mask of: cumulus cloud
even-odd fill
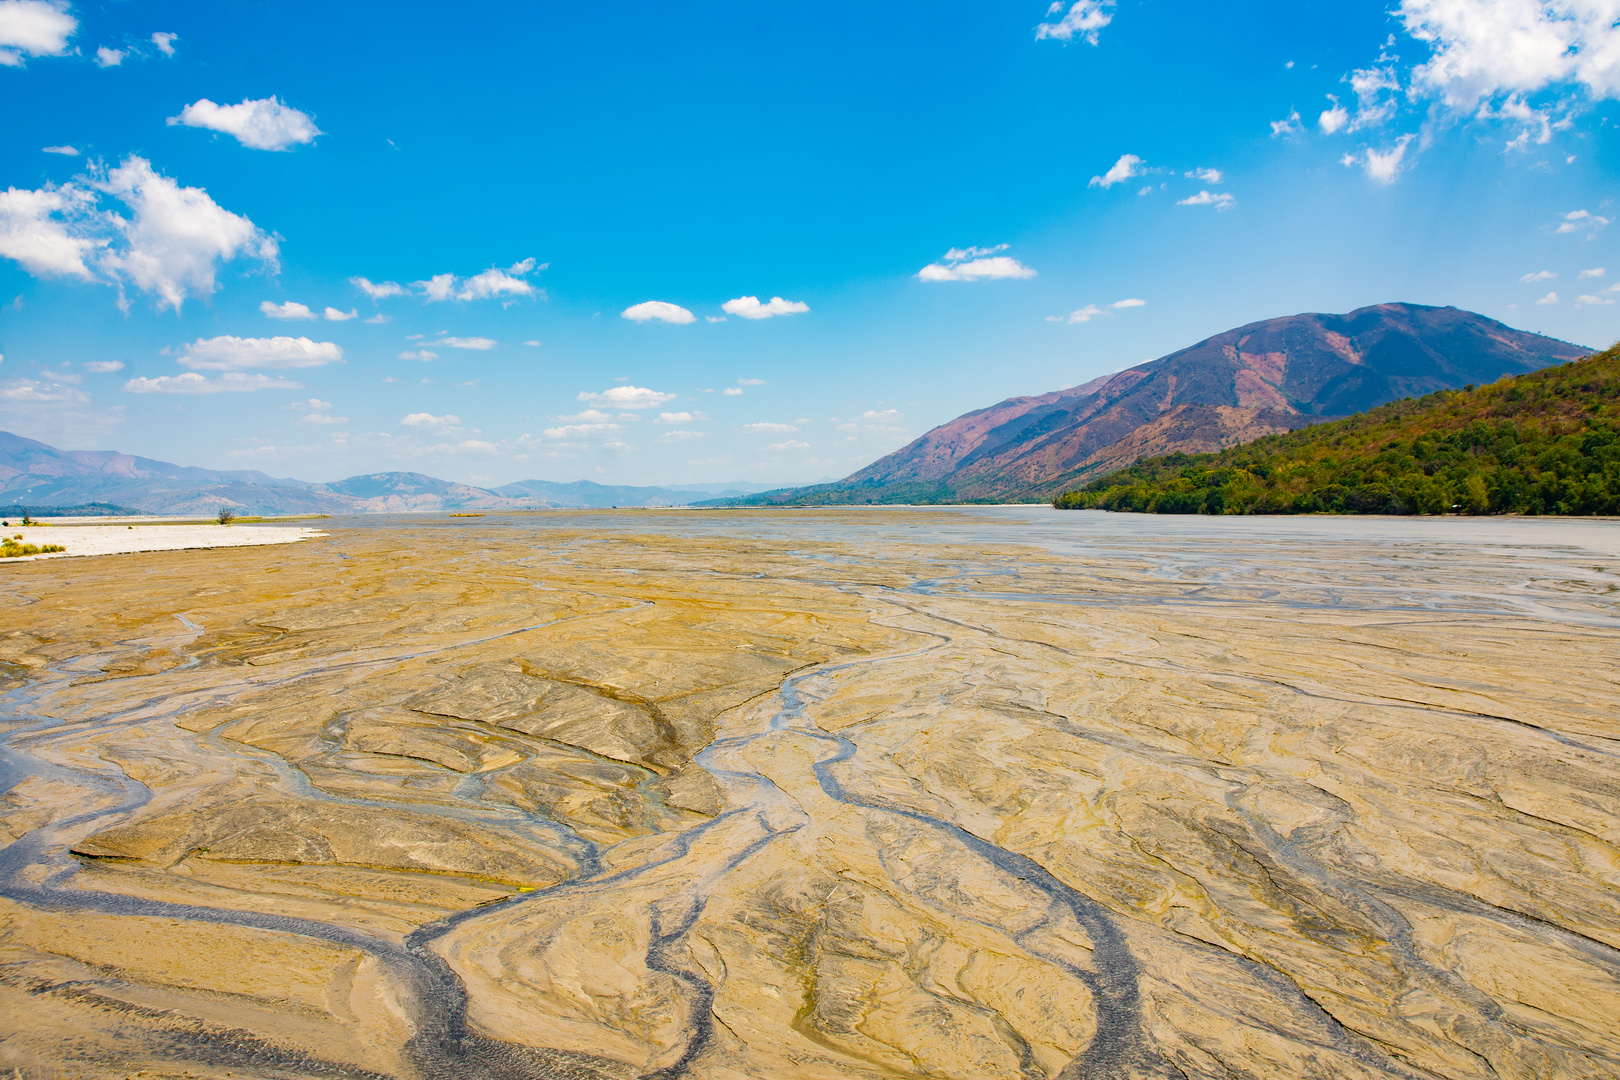
[[[667,432],[660,436],[658,441],[665,442],[676,442],[710,437],[709,432],[686,429],[679,429]]]
[[[408,350],[400,352],[397,358],[403,360],[411,360],[425,362],[433,361],[439,359],[438,354],[430,350],[424,349],[418,350]]]
[[[451,273],[437,274],[426,280],[414,282],[428,302],[442,302],[451,300],[470,301],[505,296],[535,297],[539,291],[523,277],[537,269],[536,260],[530,256],[505,270],[491,268],[468,278],[461,278]],[[374,300],[393,292],[373,293],[373,289],[398,288],[387,282],[384,286],[372,286],[368,282],[362,286]],[[358,285],[366,279],[350,279]],[[543,270],[550,264],[539,264],[538,269]]]
[[[599,393],[582,392],[577,395],[577,400],[601,406],[629,410],[642,410],[658,407],[676,399],[677,395],[673,393],[666,393],[626,384],[614,387]]]
[[[0,255],[14,259],[37,276],[73,276],[157,294],[159,309],[172,306],[177,312],[188,295],[208,295],[216,290],[216,263],[240,256],[256,257],[274,269],[278,252],[276,242],[245,217],[222,209],[203,189],[185,187],[153,170],[147,160],[131,155],[121,166],[104,173],[97,171],[66,183],[31,190],[11,188],[0,194]],[[121,202],[133,213],[127,218],[98,204],[103,194]]]
[[[69,5],[61,0],[0,0],[0,65],[18,67],[24,66],[24,57],[59,56],[67,52],[67,43],[78,27],[78,20],[69,13]]]
[[[758,422],[741,425],[741,431],[757,434],[781,434],[798,432],[799,428],[792,424],[765,422]]]
[[[306,400],[293,402],[283,407],[288,410],[301,411],[325,412],[331,410],[333,406],[330,402],[313,397]]]
[[[55,145],[43,147],[42,152],[64,156],[80,156],[80,151],[76,148],[70,145]]]
[[[1103,9],[1114,6],[1114,0],[1075,0],[1060,20],[1039,23],[1035,29],[1036,40],[1053,39],[1068,42],[1078,37],[1095,47],[1099,41],[1099,32],[1112,21],[1112,15]],[[1059,0],[1050,5],[1047,12],[1048,19],[1064,10],[1064,4]]]
[[[128,50],[115,49],[103,46],[96,49],[95,60],[98,66],[105,68],[119,66],[128,54]]]
[[[0,402],[10,404],[86,404],[90,397],[82,391],[60,382],[47,382],[26,378],[21,378],[0,384]]]
[[[349,417],[341,417],[319,412],[314,412],[305,415],[300,419],[300,423],[320,425],[337,425],[349,423]]]
[[[645,301],[626,308],[621,314],[622,318],[642,323],[655,320],[673,324],[689,324],[695,321],[695,316],[688,310],[678,305],[663,301]]]
[[[1611,297],[1605,297],[1587,294],[1578,295],[1575,301],[1576,306],[1594,306],[1611,305],[1615,303],[1615,299]]]
[[[739,396],[743,394],[743,389],[736,387],[729,387],[722,390],[722,396]]]
[[[680,424],[698,422],[707,422],[710,418],[703,412],[695,410],[676,412],[662,412],[657,419],[652,422],[656,424]]]
[[[211,380],[193,370],[176,376],[140,377],[129,380],[123,390],[132,393],[194,394],[211,394],[225,392],[245,392],[276,389],[302,389],[302,384],[282,378],[256,373],[229,372]]]
[[[809,308],[806,303],[788,301],[780,297],[772,297],[768,303],[761,303],[756,296],[743,296],[726,302],[720,306],[729,314],[752,320],[756,320],[808,312]]]
[[[154,32],[149,39],[165,56],[171,57],[175,55],[175,50],[172,43],[180,37],[177,33],[161,32]]]
[[[1582,209],[1565,214],[1563,220],[1555,231],[1561,234],[1565,234],[1583,231],[1594,234],[1610,224],[1610,219],[1593,214],[1586,210]]]
[[[404,286],[392,281],[374,283],[362,276],[356,276],[349,279],[350,283],[361,289],[371,300],[376,301],[390,297],[407,295],[408,290]]]
[[[1357,98],[1357,112],[1348,125],[1348,130],[1352,132],[1383,123],[1394,114],[1396,107],[1395,95],[1400,89],[1399,81],[1390,65],[1353,70],[1345,79],[1350,85]]]
[[[1387,185],[1393,182],[1402,168],[1407,147],[1414,136],[1406,135],[1401,137],[1393,147],[1384,151],[1368,148],[1360,153],[1346,154],[1339,161],[1346,167],[1362,166],[1367,176],[1378,183]]]
[[[1193,178],[1205,183],[1216,184],[1222,183],[1224,175],[1221,170],[1213,168],[1199,168],[1185,173],[1186,177]]]
[[[1110,305],[1113,309],[1125,309],[1145,306],[1147,302],[1145,300],[1137,298],[1128,298],[1117,301]]]
[[[212,338],[200,339],[187,345],[178,360],[182,366],[198,370],[237,371],[251,369],[268,369],[275,370],[309,368],[343,361],[343,350],[333,342],[316,342],[306,337],[247,338],[224,335]]]
[[[920,281],[966,281],[1031,278],[1036,276],[1036,271],[1021,264],[1016,258],[995,254],[1008,248],[1007,243],[991,248],[970,247],[965,249],[952,248],[946,252],[941,261],[927,265],[915,275]]]
[[[1212,193],[1207,190],[1202,190],[1195,195],[1177,201],[1176,205],[1183,206],[1213,206],[1218,210],[1223,211],[1232,208],[1235,204],[1235,198],[1229,193]]]
[[[1136,155],[1127,153],[1121,156],[1104,174],[1091,177],[1088,186],[1107,188],[1141,174],[1142,159]]]
[[[435,347],[447,347],[465,350],[486,351],[492,349],[499,343],[495,340],[484,337],[460,337],[444,336],[437,340],[427,343]]]
[[[1349,111],[1332,95],[1327,95],[1333,103],[1332,108],[1323,111],[1318,118],[1318,125],[1325,134],[1333,134],[1349,125],[1350,117]]]
[[[1534,302],[1538,305],[1551,305],[1559,303],[1559,298],[1556,292],[1550,292]]]
[[[461,421],[458,415],[448,414],[438,416],[425,412],[411,413],[401,419],[400,425],[411,428],[439,432],[461,430]]]
[[[249,99],[234,105],[219,105],[206,98],[185,106],[178,116],[168,118],[168,124],[213,130],[233,136],[243,145],[249,148],[272,151],[288,150],[296,145],[312,143],[321,133],[310,116],[279,101],[276,96],[263,99]]]
[[[358,317],[357,310],[353,309],[346,313],[328,305],[324,310],[324,318],[328,321],[346,321],[354,319]]]
[[[1270,122],[1271,134],[1273,138],[1290,137],[1303,133],[1303,128],[1300,115],[1296,110],[1291,112],[1289,116],[1283,120]]]
[[[556,440],[569,441],[606,432],[617,432],[623,430],[620,424],[609,422],[593,422],[589,423],[571,424],[544,429],[542,433],[544,437]]]
[[[1402,0],[1396,11],[1409,34],[1431,46],[1431,57],[1412,72],[1415,84],[1455,108],[1467,109],[1495,95],[1534,92],[1556,83],[1572,82],[1583,86],[1595,100],[1620,94],[1620,27],[1615,4],[1606,0]]]
[[[810,448],[810,444],[801,441],[793,440],[785,440],[787,441],[777,443],[769,444],[767,448],[774,451],[783,451]]]
[[[85,364],[85,369],[92,373],[113,373],[123,370],[126,365],[121,361],[114,360],[112,361],[90,361]]]
[[[303,304],[287,300],[279,305],[267,300],[260,303],[259,310],[268,318],[285,321],[302,320],[314,320],[319,318],[310,308]]]
[[[1558,277],[1558,273],[1548,270],[1541,271],[1524,275],[1519,279],[1521,283],[1531,283],[1544,281],[1554,279]]]
[[[1581,270],[1577,277],[1582,280],[1594,278],[1601,278],[1605,276],[1605,269],[1602,267]]]

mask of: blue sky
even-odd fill
[[[0,2],[0,427],[54,443],[319,480],[397,468],[489,485],[529,477],[611,483],[804,482],[844,475],[963,411],[1084,381],[1255,319],[1392,301],[1451,304],[1593,347],[1620,338],[1616,125],[1620,44],[1610,0],[1398,0],[1394,3],[827,3],[812,5],[395,4],[383,18],[364,5]]]

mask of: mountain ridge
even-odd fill
[[[921,501],[997,502],[1042,501],[1149,453],[1208,452],[1327,419],[1349,415],[1398,398],[1480,383],[1589,355],[1592,349],[1524,331],[1460,308],[1391,303],[1364,307],[1341,315],[1310,312],[1244,324],[1148,362],[1047,394],[1013,398],[961,415],[834,484],[769,492],[728,502],[732,505]]]

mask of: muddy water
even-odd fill
[[[1620,877],[1615,659],[1620,638],[1620,527],[1606,522],[1142,518],[1022,507],[937,511],[637,512],[347,521],[297,548],[142,555],[7,570],[0,784],[8,794],[0,877],[0,1067],[85,1074],[691,1077],[1611,1076],[1620,1065]]]

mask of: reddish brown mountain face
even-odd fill
[[[935,484],[963,498],[1039,499],[1145,454],[1210,451],[1323,418],[1354,413],[1398,398],[1491,381],[1584,356],[1594,350],[1526,332],[1460,309],[1388,303],[1339,315],[1309,313],[1255,323],[1223,333],[1160,359],[1056,393],[1008,400],[950,421],[834,486]]]

